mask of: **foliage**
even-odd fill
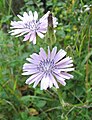
[[[17,38],[13,37],[8,34],[10,21],[13,20],[13,15],[15,20],[16,18],[15,13],[12,6],[14,1],[12,0],[1,0],[0,3],[0,17],[0,28],[3,30],[0,30],[0,119],[3,120],[64,120],[92,120],[92,112],[91,114],[92,108],[92,70],[92,7],[89,11],[85,12],[83,6],[87,4],[88,5],[92,4],[92,1],[80,0],[51,0],[47,1],[43,0],[24,0],[21,8],[17,8],[21,15],[24,11],[28,11],[30,10],[34,11],[38,11],[40,17],[45,11],[51,10],[58,19],[59,26],[58,24],[56,35],[57,35],[57,43],[58,49],[62,48],[62,49],[66,50],[68,55],[73,57],[74,62],[75,70],[72,74],[74,75],[74,79],[67,81],[66,87],[60,86],[59,93],[61,94],[64,101],[64,111],[59,101],[57,93],[55,88],[44,91],[40,91],[40,88],[38,87],[34,89],[30,86],[25,85],[26,77],[21,75],[22,71],[22,65],[24,64],[25,60],[30,54],[34,52],[38,52],[40,47],[39,46],[43,46],[46,48],[42,40],[38,40],[39,47],[38,45],[33,46],[30,42],[22,42],[23,37]]]

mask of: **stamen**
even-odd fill
[[[40,23],[40,21],[37,25],[37,21],[33,20],[32,21],[24,24],[24,28],[27,28],[33,31],[36,30],[40,29],[38,27]]]
[[[38,65],[37,68],[38,70],[47,74],[48,72],[48,74],[54,70],[52,69],[56,69],[55,68],[54,60],[51,61],[47,59],[46,60],[40,61],[39,67]]]

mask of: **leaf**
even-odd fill
[[[1,23],[6,23],[12,16],[13,15],[9,15],[7,16],[3,16],[1,20]]]
[[[41,120],[40,117],[34,116],[31,117],[26,120]]]
[[[37,101],[37,102],[36,106],[40,108],[44,107],[46,105],[46,101],[42,100],[41,100]]]
[[[25,105],[30,104],[28,103],[32,100],[30,98],[32,97],[29,95],[26,96],[22,96],[21,99],[21,103],[22,101]]]

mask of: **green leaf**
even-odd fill
[[[38,100],[40,101],[37,101],[36,106],[40,108],[44,107],[46,105],[46,101],[42,100]]]
[[[34,116],[31,117],[26,120],[41,120],[40,117]]]

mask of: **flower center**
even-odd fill
[[[29,29],[33,31],[36,30],[37,30],[37,24],[35,20],[30,21],[32,22],[25,23],[24,27]]]
[[[55,66],[54,61],[55,60],[50,60],[46,59],[46,60],[40,62],[39,66],[37,68],[39,71],[44,72],[47,74],[48,73],[52,72]]]

